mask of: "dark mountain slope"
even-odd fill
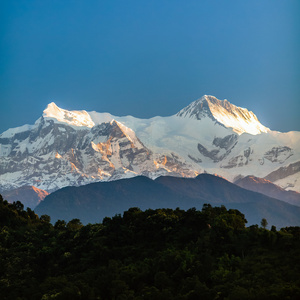
[[[46,197],[44,201],[37,206],[36,211],[39,215],[43,214],[47,214],[51,216],[53,223],[58,219],[64,219],[67,221],[73,218],[79,218],[83,223],[94,222],[98,222],[106,216],[110,217],[116,214],[121,213],[131,207],[138,207],[142,209],[153,208],[174,208],[179,207],[183,209],[194,207],[201,209],[204,203],[210,203],[216,205],[224,205],[229,208],[238,208],[244,213],[249,224],[259,224],[262,218],[267,218],[268,224],[282,227],[300,224],[300,208],[278,200],[266,196],[262,194],[246,190],[219,177],[206,174],[202,174],[195,178],[161,177],[155,180],[150,179],[142,176],[110,182],[101,182],[79,187],[70,187],[64,188],[53,193]]]
[[[194,199],[203,198],[210,202],[217,204],[219,203],[221,204],[228,203],[260,201],[261,196],[263,201],[266,198],[259,194],[255,196],[253,193],[249,193],[243,189],[234,185],[225,179],[220,177],[208,174],[199,174],[195,179],[187,178],[178,178],[166,176],[157,178],[155,181],[169,188],[173,191],[184,195],[187,197]]]
[[[167,187],[148,178],[143,176],[139,176],[133,178],[107,182],[100,182],[78,187],[67,187],[50,194],[36,209],[37,214],[46,214],[50,215],[53,221],[60,219],[69,220],[73,218],[79,218],[83,223],[94,222],[99,222],[106,216],[112,216],[118,213],[121,213],[131,207],[138,207],[142,209],[153,208],[165,208],[163,207],[174,208],[179,207],[188,208],[196,206],[200,202],[200,208],[206,199],[197,198],[193,199],[174,192]]]
[[[239,179],[236,181],[234,183],[242,188],[258,192],[268,196],[271,197],[284,201],[293,205],[295,205],[300,206],[300,193],[298,193],[294,191],[287,191],[269,181],[269,180],[264,179],[253,176],[246,176],[246,177]]]
[[[2,193],[3,197],[4,198],[10,203],[16,202],[18,201],[22,202],[25,208],[28,207],[32,209],[33,209],[49,194],[47,191],[39,189],[33,186],[22,186],[22,187],[8,191],[6,191]]]

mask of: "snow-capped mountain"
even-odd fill
[[[258,120],[254,113],[250,111],[250,113],[247,109],[238,107],[228,102],[226,99],[222,101],[212,96],[205,95],[200,99],[193,102],[189,105],[177,113],[177,116],[188,118],[192,118],[197,120],[201,120],[202,118],[209,117],[213,120],[215,120],[226,127],[231,127],[235,133],[241,134],[245,132],[255,135],[263,132],[267,132],[270,130],[262,125]]]
[[[81,185],[98,181],[104,181],[143,175],[153,178],[163,175],[194,177],[198,174],[205,172],[219,175],[231,181],[243,176],[252,175],[267,179],[287,190],[300,191],[300,132],[283,133],[272,131],[261,124],[253,113],[244,108],[237,107],[226,100],[219,100],[212,96],[203,96],[172,116],[147,119],[140,119],[130,116],[117,117],[107,113],[65,110],[58,107],[53,102],[48,105],[43,114],[34,124],[10,129],[0,135],[0,191],[6,191],[26,185],[31,185],[50,192],[69,185]]]

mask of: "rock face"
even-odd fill
[[[231,181],[250,175],[268,179],[286,189],[300,191],[300,132],[283,133],[272,131],[260,124],[255,115],[244,108],[240,108],[224,100],[219,100],[212,96],[203,96],[171,117],[156,117],[149,119],[138,119],[131,116],[119,117],[104,113],[80,111],[68,111],[58,107],[52,102],[44,111],[43,116],[33,124],[7,130],[0,135],[0,193],[27,185],[51,192],[66,186],[78,186],[99,181],[108,181],[140,175],[155,178],[165,174],[180,177],[193,177],[205,172],[219,175]]]

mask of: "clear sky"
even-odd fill
[[[271,129],[281,131],[300,130],[300,1],[296,0],[249,0],[223,1],[131,0],[125,1],[87,0],[0,0],[0,132],[12,127],[33,123],[38,119],[49,102],[53,101],[59,106],[66,109],[84,109],[88,111],[108,112],[118,116],[129,115],[146,118],[158,115],[165,116],[174,114],[182,108],[205,94],[213,95],[220,99],[228,99],[231,103],[252,110],[263,124]]]

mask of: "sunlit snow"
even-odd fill
[[[56,120],[60,122],[64,122],[70,125],[92,127],[95,125],[90,116],[87,112],[83,110],[81,111],[70,111],[59,108],[53,101],[52,103],[48,104],[47,108],[45,109],[43,113],[43,117],[56,119]]]
[[[264,177],[283,166],[287,166],[300,161],[300,132],[282,133],[270,130],[261,124],[252,112],[234,105],[225,100],[219,100],[212,96],[203,96],[172,116],[141,119],[130,116],[114,116],[108,113],[103,113],[80,111],[70,111],[60,108],[53,102],[48,105],[42,117],[37,120],[34,125],[26,125],[8,130],[0,135],[0,188],[7,189],[18,187],[22,185],[32,185],[50,191],[69,185],[80,185],[101,180],[113,180],[135,176],[141,174],[154,178],[162,175],[183,176],[192,177],[204,172],[219,175],[232,181],[241,176],[254,175],[258,177]],[[287,189],[300,190],[300,176],[296,174],[284,179],[278,180],[278,184]]]

